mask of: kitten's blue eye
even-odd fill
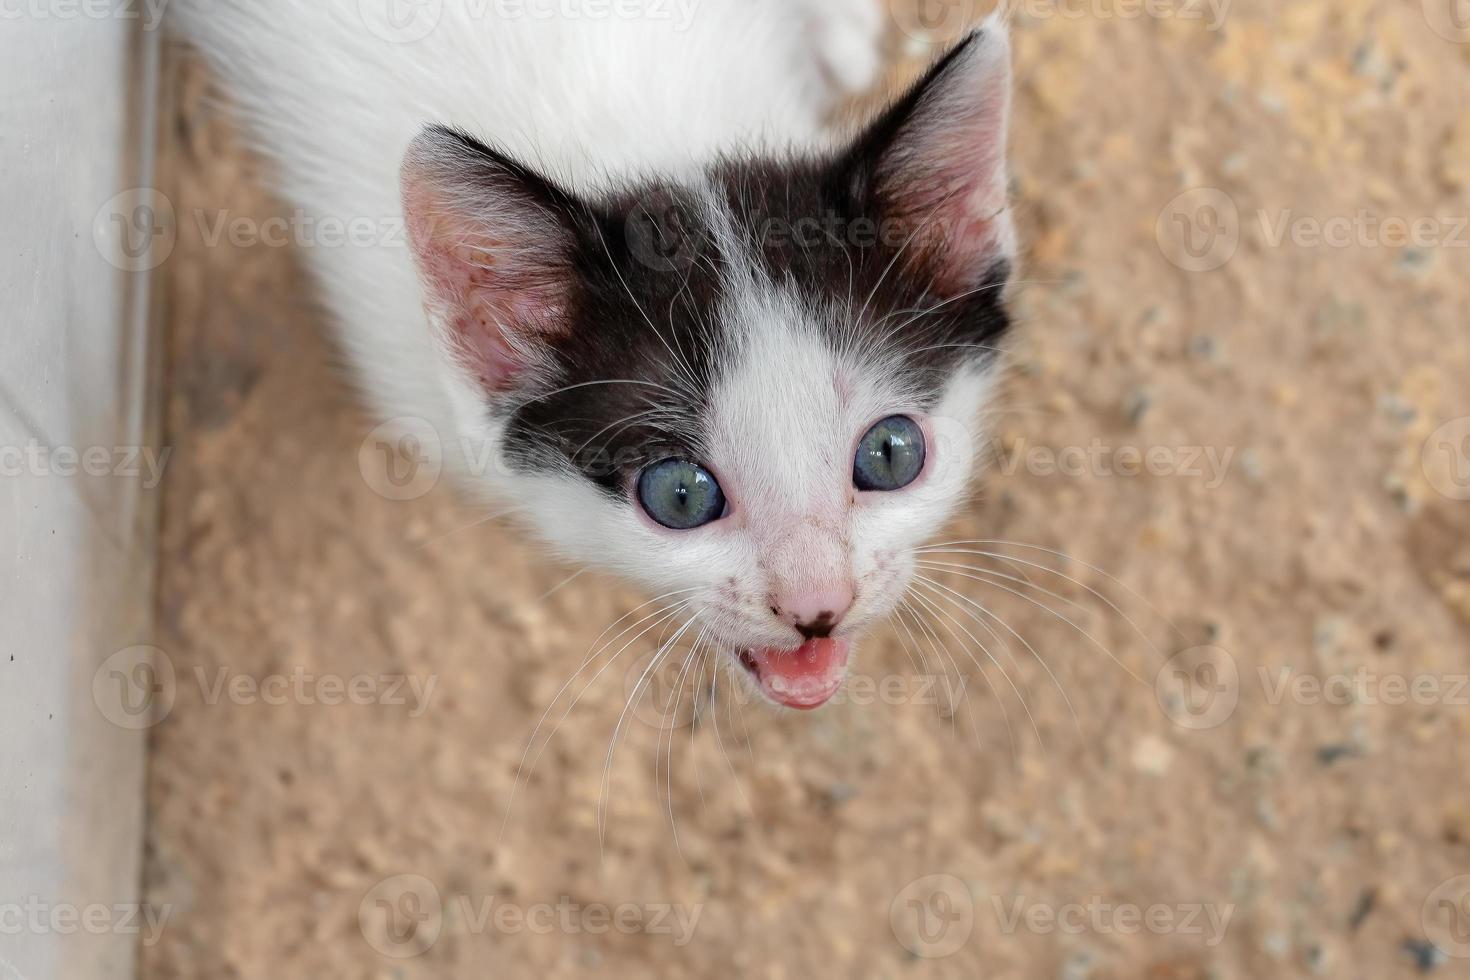
[[[872,426],[860,441],[855,458],[853,480],[857,489],[869,491],[893,491],[912,483],[923,469],[926,449],[922,431],[917,423],[904,416],[895,415],[882,420]]]
[[[676,530],[688,530],[711,522],[724,515],[725,498],[716,480],[707,470],[689,461],[678,459],[665,459],[644,469],[639,477],[637,488],[638,499],[646,512],[661,525]]]

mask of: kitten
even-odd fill
[[[915,87],[852,139],[835,141],[822,127],[844,83],[866,84],[878,64],[876,5],[853,0],[617,0],[592,17],[593,0],[430,0],[389,18],[389,0],[189,0],[176,10],[180,27],[213,60],[251,134],[275,163],[282,193],[314,215],[403,221],[407,242],[308,251],[367,402],[385,419],[424,419],[470,491],[516,507],[559,555],[620,573],[652,592],[726,654],[729,666],[779,706],[816,708],[840,688],[855,641],[896,608],[913,572],[913,552],[965,498],[978,413],[989,391],[1016,242],[1006,197],[1005,139],[1010,96],[1009,41],[995,18],[937,62]]]

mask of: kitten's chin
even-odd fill
[[[778,705],[799,710],[812,710],[826,703],[840,689],[847,672],[852,643],[850,639],[823,638],[810,640],[793,649],[758,648],[741,650],[737,658],[767,698]]]

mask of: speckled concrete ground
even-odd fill
[[[286,248],[205,243],[220,210],[256,219],[287,212],[251,187],[253,166],[205,99],[199,70],[181,72],[171,172],[181,237],[168,266],[171,464],[163,531],[159,639],[177,673],[173,709],[154,732],[147,893],[174,913],[160,944],[143,950],[144,978],[643,976],[1105,978],[1469,976],[1470,913],[1454,878],[1470,871],[1470,573],[1469,432],[1440,425],[1470,415],[1470,114],[1470,46],[1434,1],[1234,2],[1214,30],[1208,6],[1163,6],[1178,16],[1129,17],[1139,6],[1098,4],[1023,4],[1016,25],[1015,187],[1030,253],[992,468],[970,513],[942,539],[1003,539],[1008,562],[963,555],[1032,600],[957,574],[944,580],[1025,636],[981,676],[947,624],[976,626],[954,607],[899,626],[865,646],[851,696],[814,716],[783,717],[721,695],[689,724],[690,691],[667,726],[655,699],[630,712],[604,789],[604,759],[646,643],[599,677],[564,720],[507,812],[523,750],[537,720],[603,628],[642,600],[612,582],[560,568],[439,488],[410,502],[385,499],[367,424],[340,382],[296,255]],[[1415,245],[1361,216],[1429,220]],[[354,703],[331,684],[365,677]]]

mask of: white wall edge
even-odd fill
[[[136,458],[160,448],[153,436],[154,345],[148,278],[174,232],[152,189],[159,41],[157,24],[146,25],[144,4],[24,4],[0,20],[0,64],[6,64],[6,95],[0,104],[0,317],[5,322],[0,357],[0,658],[0,980],[130,979],[147,926],[140,913],[147,719],[129,714],[128,690],[148,669],[130,650],[151,639],[157,490]]]

